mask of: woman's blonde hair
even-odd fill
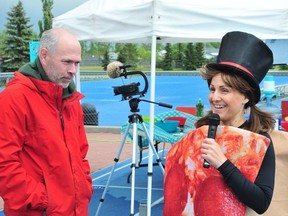
[[[250,108],[250,114],[248,122],[243,128],[256,133],[263,132],[269,132],[274,129],[275,121],[274,116],[273,118],[273,113],[269,113],[260,109],[260,108],[256,106],[255,101],[254,90],[245,79],[238,75],[234,73],[229,72],[225,72],[214,70],[204,65],[200,71],[200,74],[204,80],[207,80],[209,87],[211,82],[211,81],[214,76],[220,73],[224,83],[234,89],[235,89],[249,99],[249,102],[246,103],[244,108],[246,109]],[[200,119],[195,123],[195,127],[197,128],[203,125],[207,125],[208,121],[211,111],[207,115]]]

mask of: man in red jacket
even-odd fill
[[[85,158],[88,150],[88,144],[84,128],[83,113],[79,100],[84,96],[76,91],[73,79],[77,71],[78,66],[81,60],[81,47],[77,39],[70,33],[62,29],[52,29],[43,33],[40,43],[39,52],[35,62],[25,65],[15,72],[15,76],[0,94],[0,123],[1,127],[0,140],[0,195],[4,201],[4,212],[6,216],[40,216],[44,215],[63,216],[83,216],[88,215],[88,207],[92,192],[92,181],[90,175],[90,167],[88,162]]]

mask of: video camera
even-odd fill
[[[141,71],[135,71],[127,72],[127,68],[132,66],[130,65],[125,65],[118,68],[123,69],[123,73],[120,74],[119,77],[124,76],[126,80],[127,76],[134,75],[141,75],[143,78],[145,82],[145,86],[142,91],[139,90],[140,82],[134,83],[136,82],[131,83],[127,85],[117,86],[113,86],[115,96],[118,95],[122,94],[122,100],[125,100],[130,99],[134,96],[136,95],[140,95],[140,97],[144,97],[148,89],[148,80],[145,74]]]

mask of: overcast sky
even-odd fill
[[[30,22],[33,26],[33,31],[37,32],[38,33],[39,32],[38,23],[39,20],[42,20],[43,16],[42,7],[42,1],[40,0],[22,0],[24,10],[26,13],[26,17],[30,17]],[[66,12],[71,10],[89,0],[54,0],[54,2],[52,12],[54,16],[55,17],[60,15]],[[15,6],[16,6],[19,0],[0,0],[1,5],[0,8],[0,31],[1,33],[4,29],[7,22],[7,13],[12,10],[10,9]]]

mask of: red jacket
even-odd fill
[[[92,192],[92,181],[90,175],[90,168],[88,162],[85,158],[88,150],[88,144],[83,123],[83,113],[79,100],[84,97],[80,93],[76,91],[69,97],[63,100],[62,97],[62,87],[51,82],[44,81],[33,78],[29,78],[17,72],[16,71],[15,77],[0,94],[0,125],[1,130],[0,135],[0,195],[4,200],[4,211],[6,216],[42,216],[45,209],[48,216],[84,216],[88,215],[88,207]]]

